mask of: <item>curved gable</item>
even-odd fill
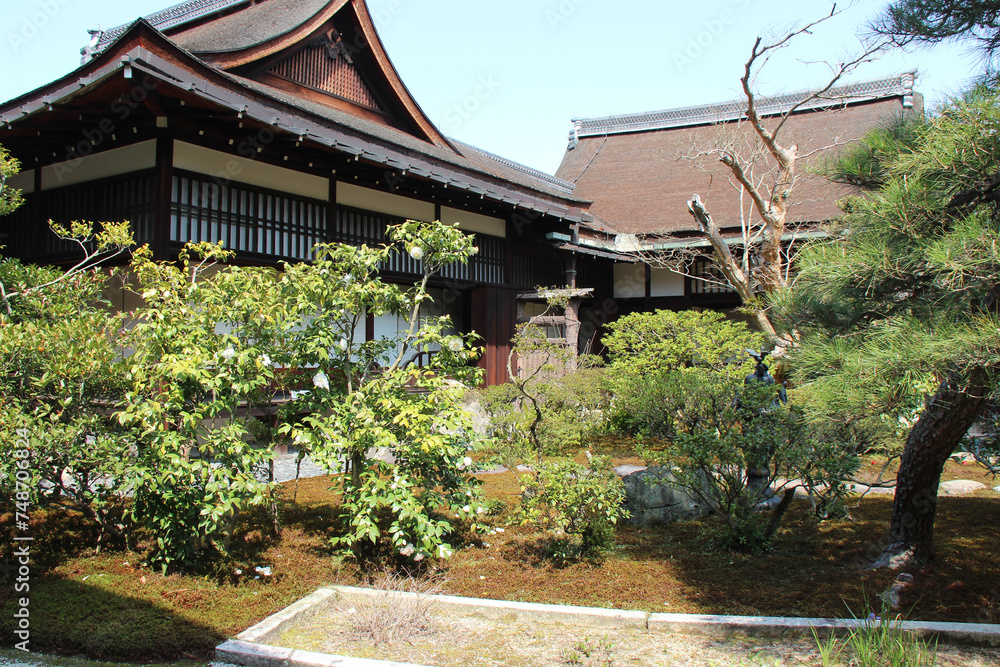
[[[215,67],[303,98],[349,112],[362,118],[397,128],[444,149],[457,153],[455,148],[432,123],[410,94],[390,61],[363,0],[265,0],[254,4],[242,5],[229,13],[191,25],[180,25],[164,32],[172,41]]]

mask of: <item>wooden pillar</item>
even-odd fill
[[[171,234],[170,225],[171,221],[172,185],[173,139],[167,126],[161,126],[161,122],[165,121],[166,117],[157,117],[155,182],[156,194],[151,245],[155,260],[169,260],[171,244]]]
[[[330,242],[335,240],[333,231],[337,228],[337,220],[339,208],[337,202],[337,180],[330,177],[328,189],[327,225],[324,231],[324,242]]]
[[[566,276],[567,287],[574,290],[577,286],[577,257],[576,253],[572,253],[567,263]]]
[[[44,214],[44,205],[42,187],[42,165],[37,161],[33,173],[33,193],[28,203],[30,224],[29,235],[29,242],[24,250],[38,258],[44,255],[44,249],[45,239],[48,233],[48,226]]]

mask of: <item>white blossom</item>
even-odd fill
[[[410,249],[409,253],[411,257],[415,260],[420,261],[423,257],[423,250],[419,246],[415,246]]]
[[[260,358],[261,363],[266,366],[270,366],[272,362],[271,361],[270,357],[266,354],[262,354]]]
[[[354,279],[353,275],[350,273],[348,273],[343,276],[343,282],[348,285],[352,283]]]
[[[230,360],[236,356],[236,352],[232,346],[228,346],[221,354],[222,358],[226,360]]]
[[[462,339],[458,337],[452,337],[448,342],[448,348],[453,352],[458,352],[462,350],[464,346]]]
[[[328,390],[330,389],[329,380],[327,376],[323,371],[319,371],[313,376],[312,381],[314,386],[321,389]]]
[[[467,456],[463,458],[463,466],[466,467],[471,466],[473,461],[470,457]]]
[[[407,543],[399,552],[402,556],[409,557],[415,553],[415,547],[411,543]]]
[[[339,346],[342,351],[346,351],[346,350],[348,346],[348,342],[345,338],[341,338],[339,342]]]

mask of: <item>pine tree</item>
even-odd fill
[[[875,32],[891,38],[900,45],[915,43],[931,44],[953,39],[974,41],[978,50],[988,61],[992,61],[1000,48],[1000,0],[898,0],[886,8],[871,26]]]
[[[983,85],[930,121],[894,135],[883,130],[841,163],[841,177],[877,187],[870,194],[843,202],[847,213],[834,240],[806,251],[800,259],[800,273],[795,286],[778,304],[787,324],[802,332],[802,344],[794,358],[805,386],[858,417],[901,413],[912,398],[921,393],[920,382],[930,378],[934,386],[916,407],[919,417],[906,436],[897,482],[889,546],[875,564],[878,568],[916,565],[933,557],[933,525],[941,470],[994,389],[994,375],[1000,364],[1000,92]]]

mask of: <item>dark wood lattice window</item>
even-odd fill
[[[479,250],[470,258],[468,264],[455,263],[442,268],[439,277],[451,281],[480,283],[497,285],[505,283],[505,263],[506,241],[501,238],[473,233],[473,242]],[[403,219],[354,209],[341,208],[333,228],[331,238],[336,241],[358,245],[365,243],[369,245],[387,243],[386,227],[404,221]],[[386,271],[415,276],[422,274],[422,264],[404,252],[392,256],[381,268]]]
[[[155,191],[152,171],[146,171],[58,188],[28,195],[25,203],[11,214],[0,218],[0,234],[7,234],[0,242],[8,246],[7,254],[38,259],[74,256],[82,252],[76,243],[61,241],[48,228],[44,222],[50,219],[66,227],[74,220],[83,220],[100,223],[106,221],[130,221],[134,240],[139,244],[151,242]],[[38,218],[33,220],[33,212],[38,206]]]
[[[695,260],[692,264],[690,272],[692,277],[688,281],[690,294],[723,294],[734,293],[733,289],[728,282],[713,260],[705,258]]]
[[[327,240],[327,203],[239,184],[221,184],[202,176],[191,174],[174,174],[172,190],[170,239],[173,243],[222,241],[225,247],[243,255],[250,254],[280,259],[301,260],[310,259],[313,245]]]

